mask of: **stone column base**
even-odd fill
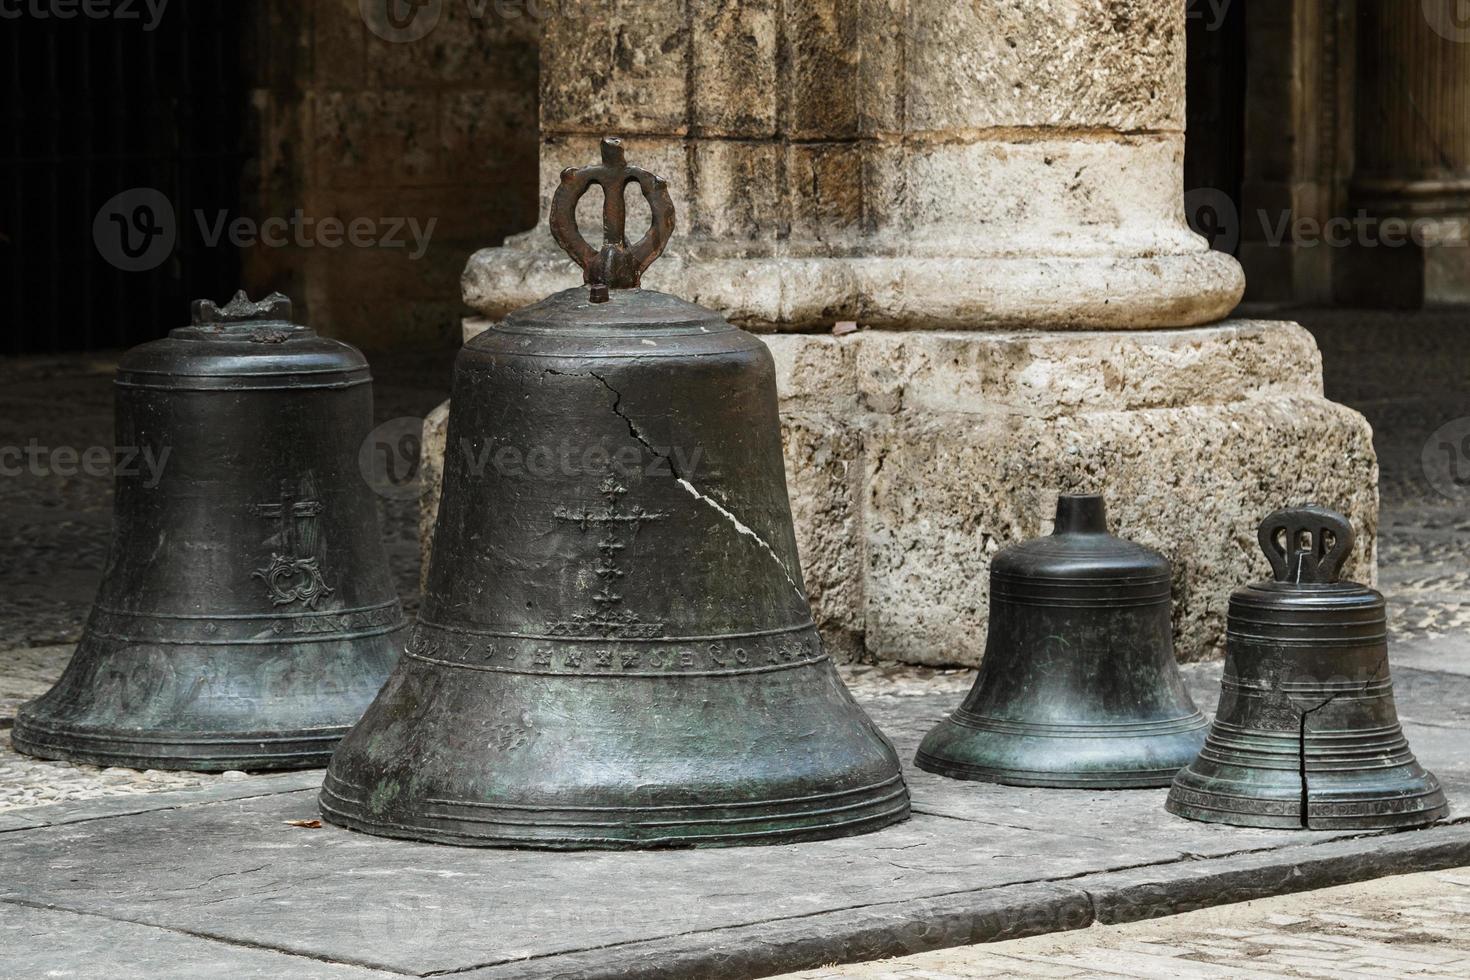
[[[935,254],[831,257],[738,253],[726,255],[706,244],[678,241],[644,276],[644,288],[673,292],[685,299],[720,311],[730,322],[758,330],[826,329],[834,320],[849,319],[871,326],[902,328],[909,324],[966,330],[1042,322],[1054,329],[1133,329],[1216,321],[1238,303],[1244,288],[1241,269],[1229,255],[1207,249],[1193,233],[1181,232],[1177,237],[1159,236],[1142,255],[1099,250],[1091,254],[1046,254],[1039,249],[1023,255],[962,256],[933,245]],[[460,280],[465,303],[493,319],[567,287],[573,265],[540,228],[472,255]]]
[[[1227,598],[1234,587],[1269,574],[1256,542],[1256,525],[1270,510],[1311,501],[1345,512],[1354,522],[1359,538],[1346,572],[1360,582],[1376,580],[1377,466],[1369,425],[1359,414],[1322,397],[1320,356],[1308,332],[1288,322],[1228,321],[1213,326],[1163,331],[1012,333],[862,331],[847,335],[765,335],[777,361],[789,486],[806,583],[825,642],[836,658],[973,666],[982,656],[987,618],[989,557],[1006,545],[1049,531],[1055,496],[1062,491],[1104,491],[1115,532],[1161,550],[1175,564],[1175,652],[1185,661],[1221,654]],[[447,414],[442,406],[425,422],[425,477],[435,489],[425,497],[424,529],[432,528]],[[466,321],[467,334],[486,321]]]

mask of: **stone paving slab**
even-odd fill
[[[619,853],[549,853],[462,849],[379,839],[326,826],[310,830],[290,823],[315,818],[317,772],[264,777],[188,790],[0,813],[0,908],[46,909],[214,942],[225,950],[271,951],[308,971],[324,963],[409,975],[451,972],[471,977],[743,977],[1168,914],[1177,910],[1409,871],[1470,864],[1470,817],[1460,807],[1470,796],[1470,766],[1456,722],[1470,703],[1470,676],[1405,669],[1394,672],[1413,748],[1444,780],[1456,808],[1449,822],[1423,831],[1378,835],[1236,829],[1184,821],[1162,810],[1164,791],[1050,791],[958,782],[908,770],[917,815],[904,824],[862,837],[777,847]],[[960,684],[938,693],[866,696],[865,705],[909,759],[928,724],[955,705]],[[1212,706],[1219,665],[1198,665],[1185,672],[1203,708]],[[55,959],[43,946],[14,959],[16,966],[39,973]]]
[[[1282,896],[1185,913],[1142,925],[1107,925],[1064,933],[958,948],[789,975],[777,980],[960,980],[1012,976],[1220,978],[1381,977],[1470,977],[1470,936],[1462,926],[1470,904],[1470,868],[1420,874],[1317,890],[1306,896]]]
[[[65,911],[0,904],[0,964],[46,963],[45,970],[36,969],[32,976],[106,977],[111,980],[194,980],[211,977],[228,977],[232,980],[277,980],[283,976],[299,980],[382,980],[400,975],[324,962],[315,962],[273,951],[240,947],[180,932]]]

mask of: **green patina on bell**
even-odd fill
[[[1062,495],[1058,500],[1054,534],[1004,549],[991,560],[989,624],[985,652],[976,682],[960,707],[925,736],[915,760],[920,768],[955,778],[1044,787],[1113,788],[1165,786],[1199,752],[1206,723],[1184,688],[1173,653],[1170,615],[1171,567],[1160,553],[1109,534],[1101,495]]]
[[[380,539],[376,499],[359,471],[359,454],[372,427],[372,385],[367,363],[356,349],[292,322],[290,301],[278,293],[252,304],[242,292],[222,308],[207,300],[194,303],[192,324],[124,354],[115,381],[117,459],[112,542],[104,577],[76,652],[63,676],[47,694],[20,709],[12,736],[15,748],[30,755],[110,766],[208,771],[311,768],[324,765],[336,743],[367,707],[391,669],[405,623]]]
[[[448,430],[443,494],[421,616],[393,677],[331,762],[320,803],[327,820],[365,832],[455,844],[565,848],[619,848],[777,843],[868,832],[908,817],[909,803],[896,752],[853,700],[821,646],[803,586],[785,480],[772,355],[762,343],[705,308],[636,286],[673,228],[673,207],[663,180],[625,163],[619,143],[608,140],[602,166],[565,172],[552,209],[552,231],[583,268],[588,287],[567,290],[513,314],[467,344],[458,357]],[[574,205],[593,182],[603,187],[606,245],[593,250],[575,228]],[[623,241],[623,187],[638,183],[653,211],[649,234],[633,245]]]
[[[1379,592],[1338,578],[1355,536],[1344,516],[1316,506],[1275,512],[1261,524],[1258,536],[1275,578],[1239,589],[1231,596],[1228,614],[1226,663],[1217,715],[1202,753],[1175,780],[1166,804],[1170,812],[1192,819],[1259,827],[1366,830],[1412,827],[1432,822],[1447,814],[1446,802],[1436,778],[1418,765],[1398,723],[1388,662],[1385,600]]]

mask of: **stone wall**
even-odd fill
[[[271,0],[251,5],[253,18],[246,46],[247,69],[256,77],[251,99],[258,156],[250,161],[242,195],[251,218],[290,217],[298,211],[313,221],[371,219],[380,239],[391,232],[392,219],[404,219],[403,247],[302,245],[242,248],[243,279],[254,294],[277,288],[293,297],[297,312],[320,331],[371,349],[453,345],[460,328],[459,275],[470,252],[536,222],[538,23],[515,4],[432,3],[415,17],[438,17],[422,38],[398,40],[380,23],[369,24],[360,0]],[[426,230],[434,223],[420,258],[407,218]]]

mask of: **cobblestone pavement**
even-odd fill
[[[1470,332],[1464,312],[1324,311],[1290,312],[1315,335],[1323,356],[1325,390],[1329,397],[1361,411],[1372,425],[1380,469],[1379,586],[1389,600],[1390,636],[1395,644],[1463,633],[1470,624],[1470,485],[1462,485],[1456,497],[1447,497],[1427,479],[1422,459],[1433,435],[1447,424],[1462,419],[1466,436],[1470,436]]]
[[[1248,978],[1470,977],[1470,933],[1463,927],[1470,910],[1470,867],[1450,871],[1414,874],[1197,911],[1139,923],[1099,926],[1073,932],[930,952],[907,957],[787,975],[780,980],[958,980],[1008,976],[1089,978],[1093,977]]]

